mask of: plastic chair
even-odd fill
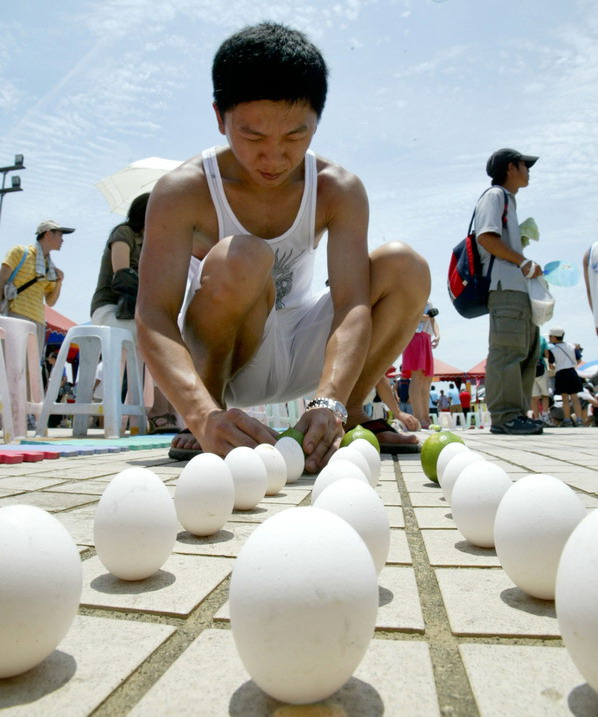
[[[443,428],[450,429],[454,428],[454,423],[453,416],[449,412],[441,411],[439,414],[439,419],[438,424]]]
[[[5,443],[11,443],[13,439],[13,424],[11,407],[9,386],[4,355],[4,344],[1,345],[0,352],[0,415],[2,419],[2,424],[3,438]],[[6,336],[6,332],[4,328],[0,328],[0,343],[5,342]]]
[[[113,438],[121,436],[123,416],[130,416],[131,430],[139,434],[146,434],[146,421],[141,371],[141,366],[131,332],[125,329],[105,326],[84,325],[70,328],[60,348],[50,379],[38,423],[37,436],[47,435],[47,425],[50,414],[73,415],[73,436],[82,437],[87,435],[89,416],[104,416],[104,437]],[[75,403],[57,403],[62,376],[69,350],[73,344],[79,347],[79,373]],[[93,402],[93,386],[100,357],[103,365],[102,373],[103,396],[100,402]],[[122,379],[125,364],[127,371],[128,393],[126,403],[121,401]]]
[[[467,429],[467,424],[465,416],[463,412],[456,412],[452,414],[453,420],[453,426],[456,430],[458,428],[463,429]]]
[[[4,344],[5,348],[4,360],[8,385],[8,392],[12,416],[12,426],[13,438],[27,437],[27,416],[31,414],[39,416],[42,408],[43,396],[43,389],[37,327],[35,323],[27,320],[0,316],[0,326],[5,332]]]

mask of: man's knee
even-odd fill
[[[264,240],[248,235],[238,235],[223,239],[213,248],[205,259],[201,282],[200,291],[215,301],[227,303],[232,300],[239,304],[244,303],[245,298],[251,302],[269,288],[274,260],[274,254]]]
[[[429,296],[431,288],[430,270],[427,261],[407,244],[400,242],[390,242],[375,249],[370,256],[372,271],[372,290],[376,291],[376,285],[380,283],[406,297],[415,304],[425,304]]]

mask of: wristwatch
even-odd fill
[[[340,419],[342,423],[346,423],[348,416],[346,407],[339,401],[330,398],[322,397],[315,397],[307,403],[305,411],[312,410],[318,408],[328,408],[336,417]]]

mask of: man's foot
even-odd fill
[[[392,453],[390,454],[420,452],[421,447],[417,438],[414,434],[399,432],[382,419],[378,419],[370,420],[366,418],[358,423],[363,427],[375,434],[379,442],[381,453]]]
[[[490,433],[497,434],[522,435],[538,435],[543,433],[543,427],[527,417],[519,416],[512,420],[499,425],[492,425],[490,429]]]
[[[148,419],[150,426],[149,434],[155,434],[176,433],[180,430],[177,422],[176,416],[172,414],[162,414],[155,416],[149,416]]]
[[[169,454],[169,458],[179,461],[186,461],[201,453],[202,449],[200,445],[189,429],[185,428],[178,432],[172,439]]]
[[[561,422],[560,427],[572,427],[573,425],[573,423],[571,419],[570,418],[566,418]]]

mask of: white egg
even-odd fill
[[[232,514],[235,494],[234,482],[230,470],[222,458],[212,453],[202,453],[192,458],[183,469],[175,487],[174,502],[178,520],[189,533],[200,536],[210,535],[219,531]]]
[[[381,463],[380,455],[376,448],[368,441],[362,438],[357,438],[349,444],[349,447],[356,449],[365,457],[369,465],[371,475],[370,484],[374,487],[377,485],[380,473]]]
[[[368,480],[371,486],[372,484],[372,479],[371,470],[368,462],[362,453],[357,449],[353,448],[350,446],[346,446],[340,448],[332,454],[329,463],[332,463],[338,460],[347,460],[353,463],[360,468]]]
[[[231,472],[235,488],[234,508],[238,510],[251,510],[262,500],[266,493],[267,483],[267,472],[263,461],[255,451],[248,447],[237,447],[230,451],[224,460]]]
[[[564,546],[573,530],[585,515],[585,509],[580,499],[571,488],[557,478],[542,474],[529,474],[516,481],[503,496],[496,514],[494,533],[496,552],[503,568],[509,577],[518,587],[534,597],[547,600],[554,599],[557,567]]]
[[[141,580],[157,572],[171,554],[176,538],[178,526],[175,508],[168,490],[156,474],[145,468],[137,467],[124,470],[114,477],[105,490],[97,507],[94,523],[94,537],[97,554],[105,568],[116,577],[126,580]]]
[[[574,663],[589,685],[598,693],[598,510],[594,509],[576,526],[566,543],[562,552],[557,572],[555,602],[557,619],[564,643]]]
[[[82,569],[78,550],[71,536],[58,520],[44,510],[28,505],[11,505],[0,509],[0,679],[18,675],[34,667],[51,654],[67,633],[77,612],[82,589]]]
[[[364,542],[347,522],[327,510],[308,507],[285,510],[269,518],[250,535],[240,552],[234,566],[229,591],[231,629],[240,658],[255,683],[271,697],[290,704],[312,703],[329,697],[349,679],[359,664],[373,635],[378,604],[377,576],[371,556]]]
[[[287,468],[287,483],[293,483],[297,481],[303,473],[305,465],[305,457],[302,448],[296,440],[289,436],[284,436],[277,440],[275,445],[276,449],[281,453],[285,461]]]
[[[260,457],[264,463],[267,473],[267,482],[266,495],[275,495],[283,488],[287,480],[287,468],[284,458],[274,445],[266,444],[260,444],[254,450]]]
[[[314,507],[329,510],[345,520],[353,527],[364,541],[370,552],[379,575],[386,562],[390,544],[390,527],[388,517],[381,498],[371,486],[367,485],[363,481],[352,478],[346,478],[334,482],[321,492],[314,504]]]
[[[443,447],[438,457],[437,462],[436,470],[439,483],[442,487],[442,477],[445,469],[449,462],[457,453],[470,450],[467,446],[459,442],[455,441],[450,443],[449,443]]]
[[[479,461],[466,466],[461,472],[453,488],[451,496],[451,506],[453,518],[460,532],[468,541],[474,545],[486,548],[494,548],[494,522],[499,503],[506,492],[514,484],[505,471],[499,466],[488,461]]]
[[[311,499],[312,505],[324,489],[336,481],[345,478],[354,478],[361,480],[369,485],[369,480],[362,470],[352,462],[344,459],[340,459],[333,462],[329,462],[320,472],[317,477],[312,488]]]
[[[443,473],[443,479],[441,487],[445,498],[448,504],[451,505],[451,496],[454,485],[463,469],[472,463],[479,461],[485,461],[485,459],[480,453],[470,450],[456,453],[449,461]]]

